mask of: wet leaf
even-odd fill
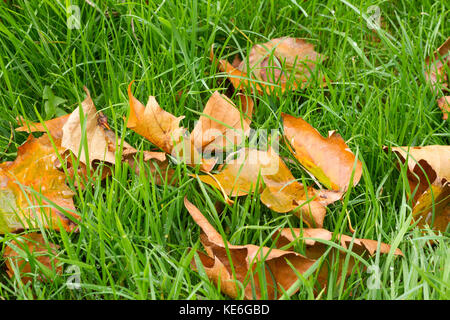
[[[348,188],[354,170],[353,182],[353,186],[359,182],[362,174],[362,163],[357,159],[340,135],[334,131],[330,132],[328,138],[324,138],[318,131],[301,118],[296,118],[290,115],[282,114],[285,137],[294,150],[294,154],[297,160],[328,189],[345,192]]]
[[[31,274],[35,273],[39,270],[37,264],[40,264],[58,274],[62,274],[62,267],[57,264],[59,264],[57,259],[53,258],[57,253],[59,246],[49,242],[46,244],[45,240],[41,234],[35,233],[28,233],[30,234],[18,237],[8,245],[6,247],[3,256],[6,262],[6,270],[9,277],[13,279],[16,270],[20,271],[20,278],[24,284],[33,280]],[[40,281],[44,281],[48,279],[41,274],[37,277]]]
[[[76,224],[65,215],[70,214],[76,221],[80,218],[76,213],[72,198],[74,193],[65,183],[65,174],[54,167],[54,163],[57,158],[57,152],[62,150],[55,150],[48,136],[44,134],[41,138],[34,138],[31,134],[28,139],[18,150],[15,161],[0,164],[0,233],[11,232],[26,228],[38,227],[41,223],[44,227],[59,230],[59,222],[66,231],[72,231],[76,229]],[[49,203],[47,199],[68,212],[63,212],[55,206]]]
[[[393,147],[391,151],[395,152],[403,163],[407,162],[408,171],[407,176],[409,183],[410,191],[413,196],[413,209],[412,213],[415,220],[418,221],[418,226],[423,227],[427,224],[436,230],[445,231],[450,221],[450,146],[434,145],[429,146],[417,147]],[[383,147],[386,152],[388,147]]]

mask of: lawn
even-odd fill
[[[17,115],[33,121],[47,120],[73,111],[85,97],[83,86],[88,88],[97,108],[108,117],[110,127],[129,143],[141,150],[155,149],[150,142],[126,127],[123,117],[129,116],[127,86],[134,79],[133,94],[144,103],[150,94],[156,97],[161,107],[176,116],[185,116],[182,125],[192,130],[206,102],[214,91],[230,92],[231,85],[210,59],[210,49],[214,44],[216,56],[231,61],[236,54],[244,58],[253,44],[284,36],[304,38],[329,58],[322,64],[329,84],[326,88],[313,87],[271,96],[267,94],[252,96],[256,103],[251,127],[255,129],[282,129],[281,112],[302,117],[323,135],[336,129],[363,164],[362,180],[340,201],[328,206],[324,224],[325,229],[352,236],[349,220],[357,238],[376,239],[403,250],[404,258],[378,254],[364,259],[345,280],[338,281],[341,271],[331,257],[324,262],[330,265],[327,290],[316,287],[317,272],[312,272],[297,282],[298,291],[289,299],[450,299],[450,234],[418,229],[412,221],[408,183],[397,167],[397,157],[383,151],[383,146],[449,145],[450,139],[449,121],[443,120],[434,95],[424,76],[424,60],[450,36],[448,1],[394,1],[312,0],[144,1],[72,1],[76,6],[69,11],[70,1],[0,1],[0,162],[15,160],[18,147],[27,139],[27,133],[15,132]],[[213,283],[190,267],[194,249],[203,250],[199,240],[199,229],[183,205],[185,196],[207,216],[216,229],[222,230],[231,244],[270,245],[272,232],[280,227],[301,227],[301,221],[292,213],[278,214],[262,204],[258,194],[241,197],[228,205],[220,192],[196,179],[197,168],[173,164],[178,180],[176,184],[156,185],[149,175],[132,173],[127,164],[114,166],[113,175],[103,180],[92,177],[92,185],[82,190],[69,181],[81,220],[79,234],[38,229],[50,241],[59,245],[58,258],[64,271],[48,282],[34,281],[24,284],[17,278],[7,276],[4,260],[0,260],[0,299],[227,299]],[[373,30],[368,23],[372,4],[380,7],[381,29]],[[287,164],[298,179],[312,185],[312,179],[294,160]],[[17,234],[0,235],[0,251],[4,248]],[[79,7],[80,25],[72,19]],[[289,151],[281,147],[282,155],[287,156]]]

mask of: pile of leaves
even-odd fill
[[[17,233],[29,229],[51,229],[78,233],[80,218],[73,200],[76,193],[67,184],[67,179],[73,179],[75,187],[81,191],[88,186],[92,178],[104,179],[111,175],[115,164],[127,163],[138,175],[141,160],[150,167],[151,178],[158,184],[168,183],[177,186],[173,163],[184,163],[201,173],[192,175],[223,194],[223,201],[230,204],[237,198],[257,193],[262,203],[275,212],[296,214],[308,228],[280,229],[273,234],[273,246],[262,247],[251,244],[233,245],[211,225],[206,216],[185,197],[185,207],[201,230],[200,240],[205,250],[196,252],[191,268],[203,271],[224,293],[233,298],[242,296],[248,299],[261,298],[262,285],[271,299],[296,293],[291,289],[301,275],[318,266],[318,283],[325,288],[327,284],[327,269],[321,261],[325,255],[336,257],[341,261],[351,252],[350,266],[358,262],[355,256],[373,255],[378,252],[402,255],[400,250],[374,240],[356,238],[322,228],[327,206],[340,200],[358,184],[363,174],[363,165],[336,130],[324,137],[310,124],[300,117],[282,113],[283,143],[297,161],[312,177],[316,185],[307,185],[294,176],[285,161],[270,144],[264,150],[248,147],[247,142],[250,131],[253,111],[258,108],[252,97],[263,94],[278,96],[287,90],[299,90],[306,87],[329,85],[322,63],[326,58],[304,40],[285,37],[254,46],[244,61],[237,58],[231,64],[226,60],[216,60],[211,49],[211,60],[226,74],[236,93],[230,97],[215,91],[208,100],[192,132],[180,125],[184,116],[176,116],[162,109],[154,97],[150,96],[145,106],[132,93],[132,81],[128,87],[130,114],[125,120],[127,127],[151,142],[159,150],[139,151],[120,138],[109,126],[106,116],[97,110],[87,88],[86,99],[73,112],[45,122],[33,123],[19,118],[17,131],[29,132],[29,137],[18,150],[16,160],[0,164],[0,234]],[[414,217],[419,227],[431,226],[436,230],[445,231],[450,218],[450,146],[406,147],[384,148],[396,154],[401,162],[406,164]],[[9,276],[20,273],[24,282],[31,281],[32,266],[26,256],[34,255],[39,263],[57,273],[61,272],[60,263],[54,258],[59,246],[48,243],[41,233],[31,232],[10,241],[3,254]],[[445,55],[448,63],[448,39],[432,60],[437,70],[425,74],[435,91],[445,89],[442,59]],[[235,151],[222,164],[218,164],[219,155],[230,150]],[[306,252],[298,253],[293,247],[300,242],[304,244]],[[332,247],[326,244],[331,241],[340,243]],[[43,134],[38,138],[34,136],[35,131]],[[342,274],[351,273],[351,267]]]

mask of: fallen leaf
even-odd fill
[[[66,209],[76,221],[80,218],[76,213],[72,198],[74,193],[65,183],[65,174],[53,167],[59,150],[55,150],[48,136],[44,134],[41,138],[35,138],[31,135],[23,145],[19,147],[15,161],[0,164],[0,233],[12,232],[25,228],[38,227],[41,223],[47,228],[59,229],[59,222],[66,231],[72,231],[76,229],[76,223],[70,220],[66,215],[43,198],[43,196],[62,208]],[[37,194],[30,190],[34,190]]]
[[[280,296],[283,291],[289,289],[298,278],[296,272],[303,274],[313,265],[314,261],[292,251],[287,251],[252,245],[233,245],[226,241],[222,237],[212,226],[200,211],[190,202],[185,198],[184,203],[190,214],[201,229],[201,241],[208,255],[199,253],[200,260],[207,275],[216,285],[220,286],[222,292],[233,298],[238,297],[239,287],[243,287],[245,299],[262,299],[262,285],[266,285],[267,299],[274,299]],[[265,278],[265,284],[260,284],[260,277]],[[199,269],[193,260],[192,268]],[[233,278],[233,269],[236,276]],[[243,285],[238,286],[238,282]],[[230,255],[227,254],[227,249]]]
[[[282,213],[292,211],[310,225],[322,226],[324,217],[326,213],[325,206],[340,199],[343,193],[324,190],[319,190],[309,187],[306,188],[295,179],[287,167],[278,155],[272,150],[266,151],[262,151],[254,149],[242,149],[235,153],[237,157],[226,162],[225,167],[219,173],[212,175],[202,175],[198,178],[203,182],[213,186],[225,193],[225,194],[233,197],[246,195],[252,191],[261,192],[261,200],[266,206],[275,211]],[[265,186],[263,187],[261,182],[264,182]]]
[[[427,81],[431,83],[431,87],[433,91],[433,93],[439,97],[437,101],[439,107],[442,111],[444,120],[448,119],[448,114],[450,111],[450,101],[449,103],[450,96],[442,96],[441,91],[449,92],[448,83],[449,79],[447,71],[450,67],[450,36],[436,51],[433,55],[426,58],[425,63],[425,77]]]
[[[202,115],[199,119],[194,129],[191,133],[191,141],[197,149],[205,153],[210,154],[213,152],[234,147],[240,145],[249,133],[251,118],[253,110],[253,101],[248,97],[239,94],[243,108],[242,112],[225,96],[216,91],[212,94],[205,107]]]
[[[179,142],[184,130],[179,124],[184,117],[185,116],[176,117],[162,109],[157,102],[154,96],[150,96],[146,106],[145,106],[137,99],[133,95],[131,91],[132,81],[128,87],[128,92],[130,107],[130,115],[126,127],[131,129],[148,140],[155,145],[166,152],[171,153],[175,144]]]
[[[325,229],[319,228],[285,228],[280,230],[272,236],[274,240],[277,248],[287,249],[295,244],[305,247],[303,253],[305,257],[314,260],[321,258],[330,247],[319,240],[332,241],[333,237],[333,233]],[[379,254],[388,254],[391,250],[391,246],[374,240],[353,238],[346,235],[337,235],[336,239],[339,243],[342,249],[333,248],[328,257],[330,262],[338,257],[339,269],[338,274],[340,279],[347,255],[344,251],[351,248],[351,251],[362,257],[367,253],[372,256],[379,250]],[[317,278],[322,287],[326,287],[328,282],[329,264],[324,263],[320,270]],[[354,256],[350,256],[346,272],[347,276],[351,274],[354,266],[357,262]],[[403,256],[402,250],[396,248],[392,254]]]
[[[439,108],[442,110],[443,114],[443,120],[447,120],[450,113],[450,96],[446,96],[439,98],[437,101]]]
[[[250,83],[255,84],[256,90],[260,93],[266,92],[270,94],[273,88],[280,87],[283,93],[286,89],[294,90],[308,86],[312,84],[312,76],[318,63],[322,62],[326,57],[314,51],[314,46],[302,39],[286,37],[273,39],[266,43],[254,45],[251,50],[248,56],[248,65],[245,59],[238,64],[236,57],[232,65],[225,60],[219,60],[219,69],[228,74],[228,78],[236,89],[242,89],[248,86]],[[322,80],[321,86],[326,86],[325,77],[318,75]],[[214,54],[211,49],[211,60],[214,60]]]
[[[353,182],[353,186],[359,182],[362,174],[362,163],[358,160],[357,162],[354,155],[340,135],[334,131],[330,132],[328,138],[324,138],[320,133],[309,124],[301,118],[296,118],[290,115],[282,113],[285,137],[294,150],[294,154],[297,160],[328,189],[345,192],[348,188],[353,171],[354,171]]]
[[[13,265],[17,266],[17,269],[20,273],[20,278],[23,283],[28,283],[34,279],[29,274],[36,272],[36,265],[29,263],[33,258],[42,265],[58,274],[62,274],[62,267],[58,265],[58,260],[54,257],[57,253],[59,246],[50,242],[46,243],[42,235],[37,233],[30,233],[26,235],[18,237],[8,245],[6,247],[3,254],[6,264],[6,271],[9,277],[13,278],[15,273]],[[42,274],[37,277],[41,281],[47,280]]]
[[[21,131],[30,133],[35,132],[47,132],[51,135],[53,139],[56,139],[59,146],[63,135],[62,128],[67,121],[71,114],[67,114],[60,117],[49,120],[42,123],[27,123],[25,119],[21,118],[18,119],[18,123],[21,127],[14,129],[17,131]]]
[[[427,224],[437,230],[445,232],[450,219],[450,146],[436,145],[419,147],[393,147],[391,151],[395,152],[403,163],[407,162],[408,169],[407,176],[409,182],[411,194],[414,194],[412,201],[413,203],[413,209],[412,214],[419,227],[423,227]],[[383,147],[386,152],[388,147]]]
[[[81,110],[84,116],[85,126],[82,125],[83,121],[80,117],[80,111],[78,107],[72,112],[65,123],[62,128],[63,135],[62,136],[61,146],[66,150],[70,150],[82,163],[86,164],[88,160],[91,162],[96,160],[101,161],[105,161],[114,164],[115,162],[115,154],[109,150],[106,136],[104,128],[99,125],[99,118],[94,104],[91,98],[88,90],[84,88],[87,95],[86,99],[81,104]],[[84,149],[83,139],[86,139],[87,150]]]
[[[87,95],[86,99],[82,103],[82,108],[86,125],[83,131],[86,137],[88,148],[88,155],[92,169],[97,170],[99,162],[105,162],[109,164],[115,164],[116,158],[116,153],[121,148],[121,161],[129,163],[132,168],[138,173],[138,169],[135,165],[135,158],[140,152],[126,142],[116,136],[109,126],[107,118],[102,112],[97,112],[88,90],[84,88]],[[88,177],[88,171],[84,149],[80,154],[80,162],[76,165],[72,163],[72,157],[65,151],[69,150],[75,155],[77,155],[83,138],[82,129],[82,125],[78,107],[70,114],[66,115],[40,123],[27,123],[21,117],[18,122],[23,126],[16,129],[17,131],[36,132],[44,132],[48,131],[52,137],[56,146],[61,149],[61,153],[66,163],[66,167],[69,174],[72,178],[76,175],[84,178]],[[143,151],[143,158],[145,163],[154,160],[162,163],[166,160],[166,156],[164,152]],[[106,165],[102,171],[101,180],[112,174],[110,168]],[[55,164],[59,168],[63,168],[58,159]]]
[[[156,101],[155,97],[150,96],[146,107],[132,95],[131,88],[133,81],[128,85],[128,91],[130,107],[130,116],[127,123],[127,127],[139,134],[161,149],[170,154],[179,160],[191,166],[195,166],[199,164],[202,171],[210,172],[215,165],[218,159],[204,159],[195,148],[187,134],[187,130],[179,125],[184,116],[176,117],[162,109]]]

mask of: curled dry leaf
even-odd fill
[[[305,187],[297,181],[282,160],[273,150],[263,151],[252,149],[242,149],[236,153],[237,157],[226,162],[226,166],[220,173],[213,175],[205,175],[199,176],[200,180],[217,188],[232,197],[239,196],[243,196],[253,191],[261,192],[261,200],[266,206],[275,211],[282,213],[292,211],[310,225],[322,226],[326,211],[326,206],[340,199],[343,193],[324,190],[319,190],[309,187]],[[265,186],[263,187],[261,182],[264,182]]]
[[[314,261],[292,251],[287,251],[252,245],[233,245],[226,241],[222,237],[213,227],[199,210],[185,198],[184,203],[190,214],[201,229],[201,241],[208,255],[199,253],[200,260],[207,275],[216,285],[220,285],[222,292],[233,298],[238,297],[239,281],[243,286],[245,299],[261,299],[261,286],[265,285],[268,299],[277,298],[283,291],[288,289],[298,278],[295,271],[301,274],[305,273],[312,265]],[[265,278],[265,284],[260,283],[261,277]],[[193,269],[199,269],[193,260]],[[233,268],[237,277],[233,277]],[[230,257],[226,254],[228,249]]]
[[[39,138],[34,138],[31,134],[28,139],[18,150],[16,161],[0,163],[0,233],[12,232],[24,228],[38,227],[42,223],[45,227],[59,230],[59,223],[67,231],[72,231],[76,229],[76,224],[65,215],[70,214],[76,221],[80,218],[74,211],[73,192],[65,183],[65,174],[55,168],[54,164],[59,150],[55,150],[48,136],[45,134]],[[67,214],[62,212],[50,203],[46,199],[67,210]]]
[[[362,174],[362,163],[357,159],[340,135],[334,131],[330,132],[329,137],[325,138],[315,129],[309,124],[301,118],[296,118],[290,115],[282,114],[284,131],[285,137],[293,148],[296,159],[328,189],[345,192],[348,188],[354,170],[353,185],[358,183]]]
[[[187,209],[196,223],[201,229],[200,240],[207,254],[199,253],[200,261],[207,275],[216,285],[220,287],[223,293],[233,298],[238,297],[238,287],[244,288],[244,298],[249,299],[261,299],[261,287],[259,282],[261,269],[264,270],[267,287],[268,299],[276,298],[293,285],[298,278],[296,272],[303,275],[330,247],[316,239],[332,241],[332,233],[324,229],[317,228],[311,229],[283,229],[273,235],[277,249],[252,245],[233,245],[226,241],[214,228],[200,211],[190,202],[185,198],[184,202]],[[391,249],[390,245],[367,239],[357,239],[344,235],[339,235],[340,243],[343,249],[350,249],[362,257],[366,252],[373,256],[379,248],[380,253],[389,253]],[[305,254],[301,255],[295,252],[281,249],[301,241],[305,243]],[[323,286],[327,286],[328,274],[327,266],[325,262],[319,271],[318,278],[319,283]],[[339,267],[341,271],[347,254],[341,253],[339,257]],[[352,256],[346,274],[350,274],[356,261]],[[396,249],[392,254],[396,255],[404,255],[400,250]],[[332,250],[331,256],[336,256],[338,250]],[[194,269],[199,269],[194,260],[192,264]],[[263,269],[256,266],[263,261]],[[243,286],[238,286],[236,282],[240,282]]]
[[[437,101],[438,105],[441,109],[443,113],[443,118],[444,120],[448,119],[448,115],[450,112],[450,96],[441,96],[441,91],[449,92],[448,82],[449,78],[447,72],[450,67],[450,36],[437,50],[433,55],[426,58],[425,63],[425,77],[427,81],[431,83],[431,87],[433,91],[433,93],[439,97]]]
[[[209,154],[215,151],[219,151],[224,149],[228,149],[241,144],[250,131],[250,126],[253,109],[253,102],[250,97],[239,95],[242,103],[242,112],[225,96],[216,91],[212,95],[208,101],[199,120],[191,134],[191,141],[197,149]]]
[[[217,159],[203,159],[190,141],[190,138],[186,137],[187,133],[186,129],[180,126],[180,122],[185,116],[177,117],[163,110],[159,105],[154,97],[150,96],[146,107],[137,99],[133,95],[131,91],[132,81],[128,87],[128,91],[130,107],[130,115],[127,123],[127,127],[144,137],[159,148],[181,160],[189,165],[194,166],[200,163],[200,168],[208,173],[216,164]]]
[[[42,235],[37,233],[29,233],[29,234],[19,237],[6,247],[3,256],[6,261],[6,270],[9,277],[13,279],[15,272],[13,266],[14,264],[20,273],[20,277],[23,283],[31,282],[33,279],[29,274],[33,273],[36,271],[30,262],[32,256],[42,265],[58,274],[62,274],[62,267],[58,265],[58,260],[54,257],[57,253],[59,246],[49,242],[47,245]],[[42,281],[47,279],[41,275],[37,278]],[[22,251],[22,254],[17,251]]]
[[[99,123],[99,118],[94,104],[91,98],[88,90],[84,88],[87,95],[86,99],[81,103],[82,111],[85,121],[85,130],[83,133],[79,107],[76,108],[70,115],[62,128],[62,133],[63,131],[61,146],[66,150],[70,150],[74,155],[78,156],[79,161],[86,164],[88,160],[84,148],[80,148],[83,144],[83,136],[85,134],[88,151],[88,157],[90,162],[95,160],[108,162],[114,164],[115,162],[115,157],[114,152],[111,152],[108,147],[107,139],[104,128]]]
[[[429,146],[417,147],[395,147],[391,150],[395,152],[403,163],[407,162],[408,169],[407,176],[411,192],[414,196],[412,200],[413,204],[413,217],[420,222],[418,224],[421,228],[426,224],[430,225],[436,230],[445,231],[450,221],[450,146],[434,145]],[[386,152],[388,147],[383,147]]]
[[[330,246],[317,240],[321,240],[332,241],[333,237],[333,233],[325,229],[319,228],[306,228],[302,229],[296,228],[283,228],[273,235],[276,247],[286,249],[295,244],[304,246],[303,254],[309,259],[316,260],[323,256]],[[346,235],[337,235],[337,239],[343,249],[348,249],[360,256],[364,256],[365,254],[374,255],[378,249],[380,254],[388,254],[391,250],[391,246],[374,240],[353,238]],[[326,286],[328,278],[328,264],[323,264],[318,275],[318,281],[323,287]],[[344,261],[347,257],[346,252],[340,252],[338,257],[339,261],[339,278],[342,273],[342,268],[344,265]],[[347,277],[352,271],[353,267],[356,263],[355,257],[350,257],[346,273]],[[339,249],[333,248],[329,256],[333,260],[338,253]],[[393,254],[403,256],[402,251],[398,248],[393,251]]]
[[[442,110],[443,114],[443,119],[446,120],[448,119],[448,114],[450,114],[450,96],[446,96],[439,98],[437,101],[439,108]]]
[[[269,40],[269,42],[262,44],[257,44],[252,47],[248,57],[248,66],[246,61],[242,61],[238,64],[236,57],[232,65],[225,60],[219,60],[219,66],[220,70],[228,74],[229,79],[235,88],[244,88],[251,83],[255,83],[256,88],[259,93],[266,92],[270,93],[273,88],[280,86],[283,93],[286,89],[295,90],[298,88],[303,88],[312,84],[312,80],[317,64],[323,61],[326,57],[314,51],[314,46],[302,39],[286,37]],[[326,85],[324,76],[319,75],[322,87]],[[211,59],[214,60],[214,54],[211,50]]]
[[[84,89],[87,95],[86,99],[81,104],[86,128],[82,134],[82,123],[80,117],[80,111],[78,107],[70,114],[49,120],[43,123],[28,123],[27,125],[23,119],[19,119],[19,122],[22,126],[16,129],[17,131],[36,132],[45,132],[48,130],[56,146],[61,149],[61,153],[66,161],[68,173],[73,177],[75,176],[74,165],[71,160],[70,155],[65,151],[70,150],[74,155],[78,155],[80,146],[85,134],[88,147],[88,157],[94,169],[98,167],[99,162],[105,162],[109,164],[115,164],[116,158],[115,153],[121,148],[122,162],[128,162],[137,173],[139,170],[135,164],[135,158],[139,152],[126,142],[116,136],[116,134],[109,128],[107,117],[101,112],[97,111],[87,88]],[[145,163],[154,160],[158,163],[162,163],[166,161],[166,156],[164,152],[159,152],[143,151],[143,159]],[[78,163],[76,174],[81,177],[87,177],[86,156],[83,148],[80,153],[80,163]],[[101,180],[111,174],[110,167],[103,167]],[[55,164],[59,168],[63,167],[58,159]],[[154,168],[153,162],[150,168]]]
[[[185,116],[177,117],[161,109],[154,96],[150,96],[146,106],[145,106],[137,99],[133,95],[131,91],[132,81],[128,87],[128,92],[130,107],[130,115],[127,123],[127,127],[149,140],[149,141],[166,152],[171,153],[175,144],[179,142],[183,134],[184,130],[179,124],[184,117]]]

